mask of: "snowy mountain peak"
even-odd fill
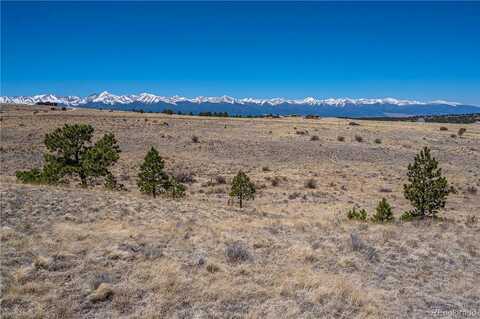
[[[99,95],[98,93],[98,97],[106,97],[111,95],[113,94],[111,94],[107,91],[102,91]]]

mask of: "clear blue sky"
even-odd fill
[[[308,96],[319,97],[383,97],[412,98],[421,100],[444,99],[480,105],[480,2],[460,3],[251,3],[216,2],[211,3],[107,2],[1,2],[1,59],[2,95],[28,95],[48,92],[63,95],[84,95],[105,90],[118,94],[149,92],[162,95],[230,95],[236,97],[280,97],[298,98]]]

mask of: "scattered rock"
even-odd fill
[[[89,301],[93,302],[97,302],[106,300],[108,298],[113,295],[113,290],[111,285],[107,283],[101,283],[95,291],[89,295],[88,296]]]
[[[86,288],[90,291],[93,291],[97,289],[103,283],[107,283],[111,284],[113,281],[112,277],[109,273],[103,272],[99,272],[101,273],[95,273],[88,281],[89,286]]]

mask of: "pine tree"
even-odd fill
[[[354,207],[348,211],[347,214],[347,218],[351,220],[366,221],[367,219],[367,211],[364,209],[358,209],[358,211],[356,207]]]
[[[59,175],[78,174],[81,181],[82,186],[86,187],[87,183],[87,175],[82,166],[81,160],[88,147],[93,136],[94,129],[92,126],[85,124],[72,124],[74,125],[65,124],[63,128],[58,128],[51,133],[46,134],[44,142],[46,147],[52,154],[45,154],[45,162],[59,168]]]
[[[414,209],[410,214],[414,217],[435,217],[439,209],[445,207],[447,197],[451,190],[450,189],[446,178],[442,176],[441,168],[439,168],[437,160],[431,156],[429,147],[425,147],[415,158],[413,164],[409,164],[407,173],[409,184],[404,184],[404,195],[411,203]]]
[[[250,180],[248,176],[243,172],[239,171],[237,175],[233,178],[230,195],[232,197],[237,197],[239,200],[239,205],[241,209],[243,206],[243,200],[249,200],[254,199],[256,190],[254,184]]]
[[[382,198],[382,199],[378,204],[376,208],[376,212],[371,218],[372,221],[377,223],[390,222],[394,220],[393,212],[391,207],[390,205],[385,198]]]
[[[170,187],[171,181],[168,176],[164,171],[164,162],[155,148],[151,147],[144,160],[140,168],[139,179],[137,184],[141,192],[151,194],[155,199],[157,194],[167,191]]]
[[[44,142],[49,153],[44,154],[44,158],[45,164],[42,170],[36,169],[29,171],[17,172],[17,178],[24,182],[44,183],[53,184],[62,180],[65,176],[74,175],[78,175],[83,187],[86,187],[89,179],[100,177],[107,177],[110,173],[109,168],[119,160],[120,149],[113,134],[106,134],[92,146],[91,141],[93,136],[94,130],[92,126],[85,124],[76,124],[70,125],[66,124],[61,128],[57,128],[52,132],[46,134]]]
[[[167,190],[168,192],[172,198],[181,198],[185,196],[185,186],[172,176],[170,176]]]

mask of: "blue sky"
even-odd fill
[[[336,97],[392,97],[424,100],[443,99],[480,105],[480,2],[460,3],[323,3],[183,2],[171,3],[149,2],[1,2],[1,95],[27,95],[43,93],[66,95],[85,95],[105,90],[118,94],[149,92],[161,95],[228,95],[236,97],[278,97],[299,98],[310,96],[319,98]]]

